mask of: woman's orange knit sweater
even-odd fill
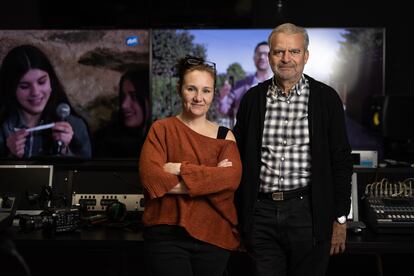
[[[241,162],[236,143],[230,140],[216,139],[201,135],[191,129],[174,116],[154,122],[149,132],[141,152],[139,167],[140,176],[145,195],[145,208],[143,220],[145,226],[150,226],[162,224],[183,226],[192,237],[223,248],[232,250],[237,248],[239,244],[239,235],[237,229],[237,217],[234,202],[234,193],[238,186],[241,178]],[[164,172],[163,165],[168,162],[182,163],[179,176]],[[189,195],[166,194],[182,180],[189,190]],[[226,158],[233,163],[231,167],[217,167],[218,162]]]

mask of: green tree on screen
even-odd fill
[[[181,102],[176,89],[176,83],[177,79],[175,75],[175,66],[178,60],[187,55],[191,55],[206,58],[206,48],[202,45],[193,43],[194,37],[188,31],[166,30],[154,30],[152,37],[152,95],[153,119],[163,118],[177,114],[181,107],[180,106]]]

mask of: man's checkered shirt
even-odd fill
[[[261,179],[260,191],[265,193],[290,190],[307,186],[309,184],[311,164],[309,131],[308,124],[308,116],[309,86],[308,81],[303,75],[300,80],[290,91],[288,95],[284,94],[281,89],[278,88],[273,81],[268,90],[266,98],[266,111],[263,135],[260,179]]]

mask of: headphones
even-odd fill
[[[109,221],[114,222],[122,222],[126,216],[127,214],[127,209],[125,204],[121,202],[114,202],[108,206],[106,210],[106,215]]]

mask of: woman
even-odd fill
[[[182,111],[176,116],[156,121],[149,131],[140,156],[140,174],[145,196],[145,208],[143,219],[145,227],[144,234],[150,275],[223,275],[230,252],[239,246],[236,211],[233,202],[234,192],[238,187],[241,176],[241,163],[234,136],[227,128],[220,127],[207,119],[207,112],[213,100],[216,78],[215,65],[200,58],[187,57],[178,62],[178,81],[177,88],[182,100]]]
[[[107,126],[95,132],[94,139],[94,155],[97,157],[120,157],[129,158],[131,157],[138,158],[150,123],[149,90],[149,72],[147,68],[141,70],[136,69],[129,70],[123,74],[119,82],[119,110],[114,114],[113,119]]]
[[[46,55],[39,49],[31,45],[24,45],[13,48],[3,60],[0,70],[0,157],[27,158],[51,155],[76,156],[88,159],[91,155],[91,148],[88,129],[83,119],[77,115],[71,107],[63,87]]]

